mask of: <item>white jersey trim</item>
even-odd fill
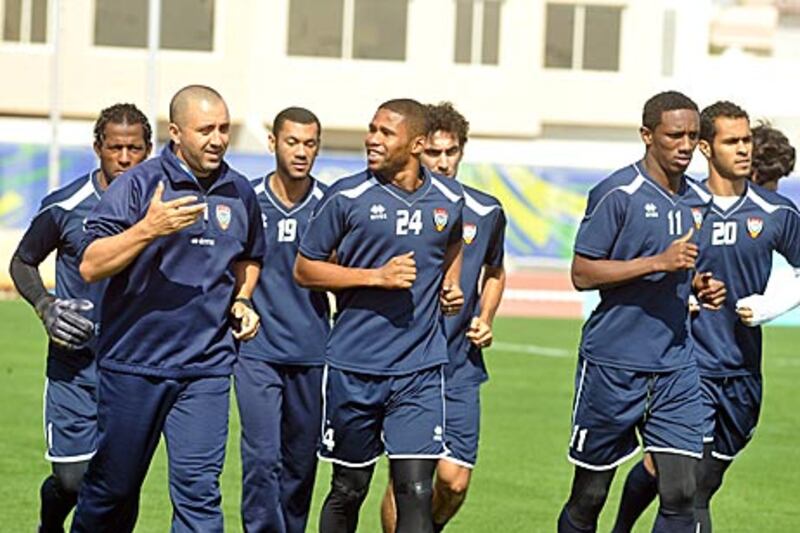
[[[311,216],[310,220],[315,219],[337,195],[342,195],[350,199],[356,199],[378,183],[376,179],[373,177],[353,188],[338,191],[330,196],[325,203],[318,206],[315,213]]]
[[[38,212],[36,216],[52,208],[58,207],[66,211],[71,211],[86,199],[94,194],[99,198],[100,197],[94,185],[93,176],[95,172],[91,172],[87,181],[87,182],[71,195],[63,200],[52,204],[45,207]]]
[[[316,181],[312,178],[312,188],[310,192],[301,203],[297,204],[287,211],[284,206],[279,203],[275,200],[267,189],[267,182],[269,175],[264,177],[264,178],[260,184],[261,190],[259,191],[257,186],[256,192],[263,194],[272,205],[282,214],[287,217],[292,215],[301,210],[313,199],[318,199],[322,197],[322,192],[318,189]]]
[[[461,196],[451,191],[442,183],[436,178],[431,175],[431,182],[450,202],[455,203],[461,198]]]
[[[355,199],[359,197],[372,187],[378,184],[377,180],[373,176],[366,181],[359,185],[351,189],[342,190],[338,193],[350,199]]]
[[[691,180],[687,179],[687,183],[695,192],[701,199],[704,203],[708,203],[712,199],[712,195],[703,190],[700,186]]]
[[[617,191],[621,191],[629,195],[633,195],[646,181],[644,177],[639,173],[638,168],[635,167],[638,175],[628,184],[616,187],[607,192],[599,201],[591,213],[587,215],[587,218],[592,218],[604,201],[612,194]]]
[[[478,202],[475,198],[464,191],[465,206],[480,216],[484,217],[491,213],[493,210],[501,208],[497,205],[485,205]]]
[[[772,204],[757,194],[752,188],[748,188],[747,198],[751,200],[767,213],[771,214],[781,209],[785,209],[788,210],[796,215],[800,216],[800,212],[796,209],[790,206]]]

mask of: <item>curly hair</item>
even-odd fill
[[[105,129],[108,123],[134,125],[141,124],[145,143],[148,149],[152,146],[152,129],[148,120],[144,113],[133,104],[127,103],[118,103],[102,110],[94,126],[94,143],[99,146],[103,143],[105,135]]]
[[[428,129],[429,133],[431,134],[437,131],[443,131],[455,135],[459,142],[459,145],[463,148],[468,139],[469,127],[469,123],[462,114],[455,109],[452,103],[448,102],[441,102],[436,105],[427,105]]]
[[[790,143],[787,137],[779,130],[774,128],[768,123],[760,123],[752,129],[753,141],[753,155],[752,164],[754,181],[760,185],[766,182],[774,181],[789,175],[794,169],[796,157],[795,149]]]

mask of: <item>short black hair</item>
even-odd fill
[[[312,124],[316,124],[318,131],[318,138],[321,134],[321,125],[317,116],[308,109],[300,107],[288,107],[279,112],[275,117],[272,126],[272,133],[277,137],[279,132],[283,125],[286,121],[307,125]]]
[[[795,148],[790,143],[788,138],[779,130],[773,127],[768,123],[760,123],[752,129],[753,141],[753,149],[752,166],[754,178],[757,184],[774,181],[789,175],[794,169],[796,158]]]
[[[663,113],[675,110],[688,110],[699,111],[697,104],[690,98],[681,92],[675,91],[666,91],[657,94],[648,99],[643,108],[642,121],[642,125],[652,131],[661,123]]]
[[[145,114],[133,104],[129,103],[118,103],[102,110],[94,126],[94,143],[99,146],[102,145],[105,139],[105,129],[108,123],[134,125],[141,124],[145,144],[149,149],[152,145],[152,128]]]
[[[458,139],[459,145],[463,148],[468,139],[469,127],[469,123],[461,113],[456,110],[451,102],[440,102],[439,104],[427,106],[428,122],[428,133],[432,134],[437,131],[441,131],[449,133],[453,135]]]
[[[385,109],[402,115],[405,119],[408,125],[409,133],[411,137],[424,136],[429,132],[427,111],[425,106],[416,100],[408,98],[401,98],[389,100],[381,104],[378,109]]]
[[[700,139],[712,144],[716,133],[716,126],[715,122],[717,118],[722,117],[736,119],[743,118],[749,120],[749,116],[745,110],[739,106],[729,101],[719,101],[710,105],[703,109],[700,115]]]

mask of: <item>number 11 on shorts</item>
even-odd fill
[[[574,447],[577,452],[582,452],[584,447],[585,442],[588,432],[588,428],[581,428],[575,424],[570,441],[570,448]]]

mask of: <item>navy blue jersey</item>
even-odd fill
[[[659,272],[610,288],[600,290],[600,302],[583,327],[580,353],[592,362],[638,371],[664,372],[694,364],[688,318],[687,300],[690,294],[693,271],[682,270],[670,273]],[[586,213],[579,227],[574,252],[591,259],[626,260],[657,255],[665,251],[673,241],[683,236],[693,227],[697,233],[712,198],[687,176],[683,179],[677,194],[672,194],[647,175],[641,162],[617,171],[602,181],[590,191]],[[691,240],[696,243],[696,233]]]
[[[96,323],[99,318],[99,306],[105,282],[89,285],[80,277],[79,268],[81,243],[83,235],[83,222],[100,200],[102,191],[97,181],[96,172],[91,172],[50,193],[43,199],[39,210],[22,239],[16,252],[24,263],[38,266],[53,250],[57,250],[55,271],[56,277],[55,296],[62,299],[87,299],[96,305],[92,311],[85,313],[86,317]],[[84,349],[71,351],[49,342],[47,377],[64,379],[65,372],[79,379],[94,382],[95,378],[93,347],[95,338]]]
[[[746,193],[726,211],[716,205],[712,206],[700,233],[700,254],[697,264],[698,271],[709,271],[726,284],[727,296],[723,308],[716,312],[703,310],[692,321],[692,332],[695,342],[695,352],[702,375],[713,377],[761,374],[762,343],[760,327],[746,327],[736,314],[736,302],[743,297],[764,292],[771,272],[773,251],[780,253],[795,267],[800,267],[800,214],[790,199],[748,183]]]
[[[263,262],[264,240],[261,215],[255,193],[247,180],[223,163],[217,179],[206,193],[172,151],[170,143],[159,156],[141,164],[115,179],[85,224],[84,247],[96,239],[118,234],[131,227],[145,216],[158,182],[164,182],[163,201],[191,194],[207,204],[206,213],[193,225],[176,233],[154,240],[123,270],[111,278],[103,299],[101,313],[103,327],[98,346],[99,367],[122,372],[171,378],[226,375],[231,373],[236,350],[229,323],[229,311],[234,294],[235,281],[232,267],[234,262],[244,260]]]
[[[327,260],[335,250],[339,265],[356,268],[379,268],[396,256],[414,251],[417,271],[416,279],[410,289],[389,291],[384,289],[360,288],[340,291],[337,295],[337,316],[326,347],[326,363],[335,368],[372,375],[402,375],[445,363],[448,359],[443,317],[439,304],[439,295],[442,285],[446,247],[462,238],[462,187],[454,180],[438,177],[423,169],[421,186],[411,193],[382,181],[367,171],[339,180],[328,191],[316,209],[300,245],[300,253],[311,260]]]
[[[270,190],[268,177],[253,182],[262,214],[266,244],[266,257],[253,298],[255,308],[261,319],[261,326],[255,339],[241,345],[240,356],[260,359],[281,364],[304,365],[320,365],[324,363],[325,343],[330,329],[329,320],[330,315],[327,294],[321,291],[314,291],[298,286],[293,278],[293,269],[301,236],[305,231],[312,212],[328,188],[314,179],[305,197],[291,208],[285,206]]]
[[[504,236],[506,220],[501,204],[495,198],[476,189],[463,185],[465,205],[463,211],[463,260],[460,281],[460,285],[464,295],[464,304],[461,311],[456,316],[446,317],[445,322],[448,339],[449,362],[445,369],[446,380],[449,387],[464,383],[480,383],[488,379],[481,349],[470,342],[465,335],[473,317],[480,315],[480,294],[478,286],[483,266],[502,267],[504,255]]]

